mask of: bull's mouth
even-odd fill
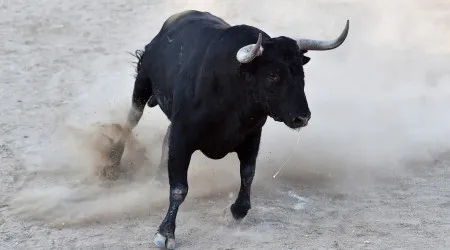
[[[311,116],[300,116],[293,118],[287,119],[283,119],[283,118],[279,116],[271,115],[271,116],[274,120],[278,122],[282,122],[287,126],[292,129],[299,129],[303,127],[306,127],[309,123]]]
[[[297,129],[305,127],[309,124],[310,117],[295,117],[297,118],[291,119],[288,121],[284,121],[284,124],[290,128],[293,129]]]

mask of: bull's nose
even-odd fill
[[[306,126],[307,125],[309,120],[310,120],[310,116],[298,116],[293,119],[293,123],[296,124],[303,126]]]

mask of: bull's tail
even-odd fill
[[[138,59],[137,63],[136,61],[135,64],[135,69],[136,73],[135,77],[137,78],[139,74],[143,69],[142,68],[142,60],[144,53],[144,51],[142,50],[136,50],[134,54],[129,53]],[[147,103],[147,104],[150,108],[154,107],[158,105],[156,98],[155,99],[153,95],[151,95]]]
[[[133,56],[139,60],[135,63],[136,65],[135,70],[136,68],[135,82],[132,97],[132,106],[129,111],[128,116],[128,120],[127,118],[129,128],[132,129],[137,125],[142,116],[146,103],[150,100],[153,93],[151,81],[146,73],[144,68],[142,64],[145,56],[145,52],[141,50],[136,50]]]
[[[137,50],[134,55],[138,60],[136,64],[136,72],[134,88],[132,96],[132,104],[129,110],[126,124],[123,126],[118,126],[120,133],[117,139],[110,138],[111,144],[110,148],[106,155],[104,156],[106,160],[100,169],[100,174],[104,177],[111,179],[117,177],[116,172],[120,164],[122,156],[124,152],[126,142],[131,134],[131,132],[138,123],[142,116],[146,104],[152,95],[152,84],[142,64],[145,55],[144,51]]]
[[[142,60],[144,55],[144,51],[142,50],[137,50],[133,53],[135,54],[130,53],[128,53],[137,59],[137,62],[134,62],[135,66],[135,70],[136,74],[135,77],[137,77],[140,71],[141,73],[142,69]]]

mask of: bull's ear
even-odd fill
[[[308,52],[308,50],[301,49],[300,52],[302,55],[302,61],[303,65],[305,65],[310,61],[310,57],[305,56],[304,54]]]
[[[302,60],[303,65],[305,65],[310,61],[310,57],[304,56],[303,55]]]

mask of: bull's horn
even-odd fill
[[[263,51],[263,48],[261,44],[262,42],[262,35],[263,34],[259,33],[258,40],[256,44],[252,44],[248,45],[245,46],[240,49],[239,50],[236,55],[237,60],[241,63],[248,63],[252,61],[256,57],[261,55]]]
[[[345,40],[347,36],[349,28],[349,20],[347,20],[346,25],[340,36],[337,39],[329,41],[325,41],[308,39],[297,39],[297,44],[300,50],[329,50],[334,49],[340,46]]]

